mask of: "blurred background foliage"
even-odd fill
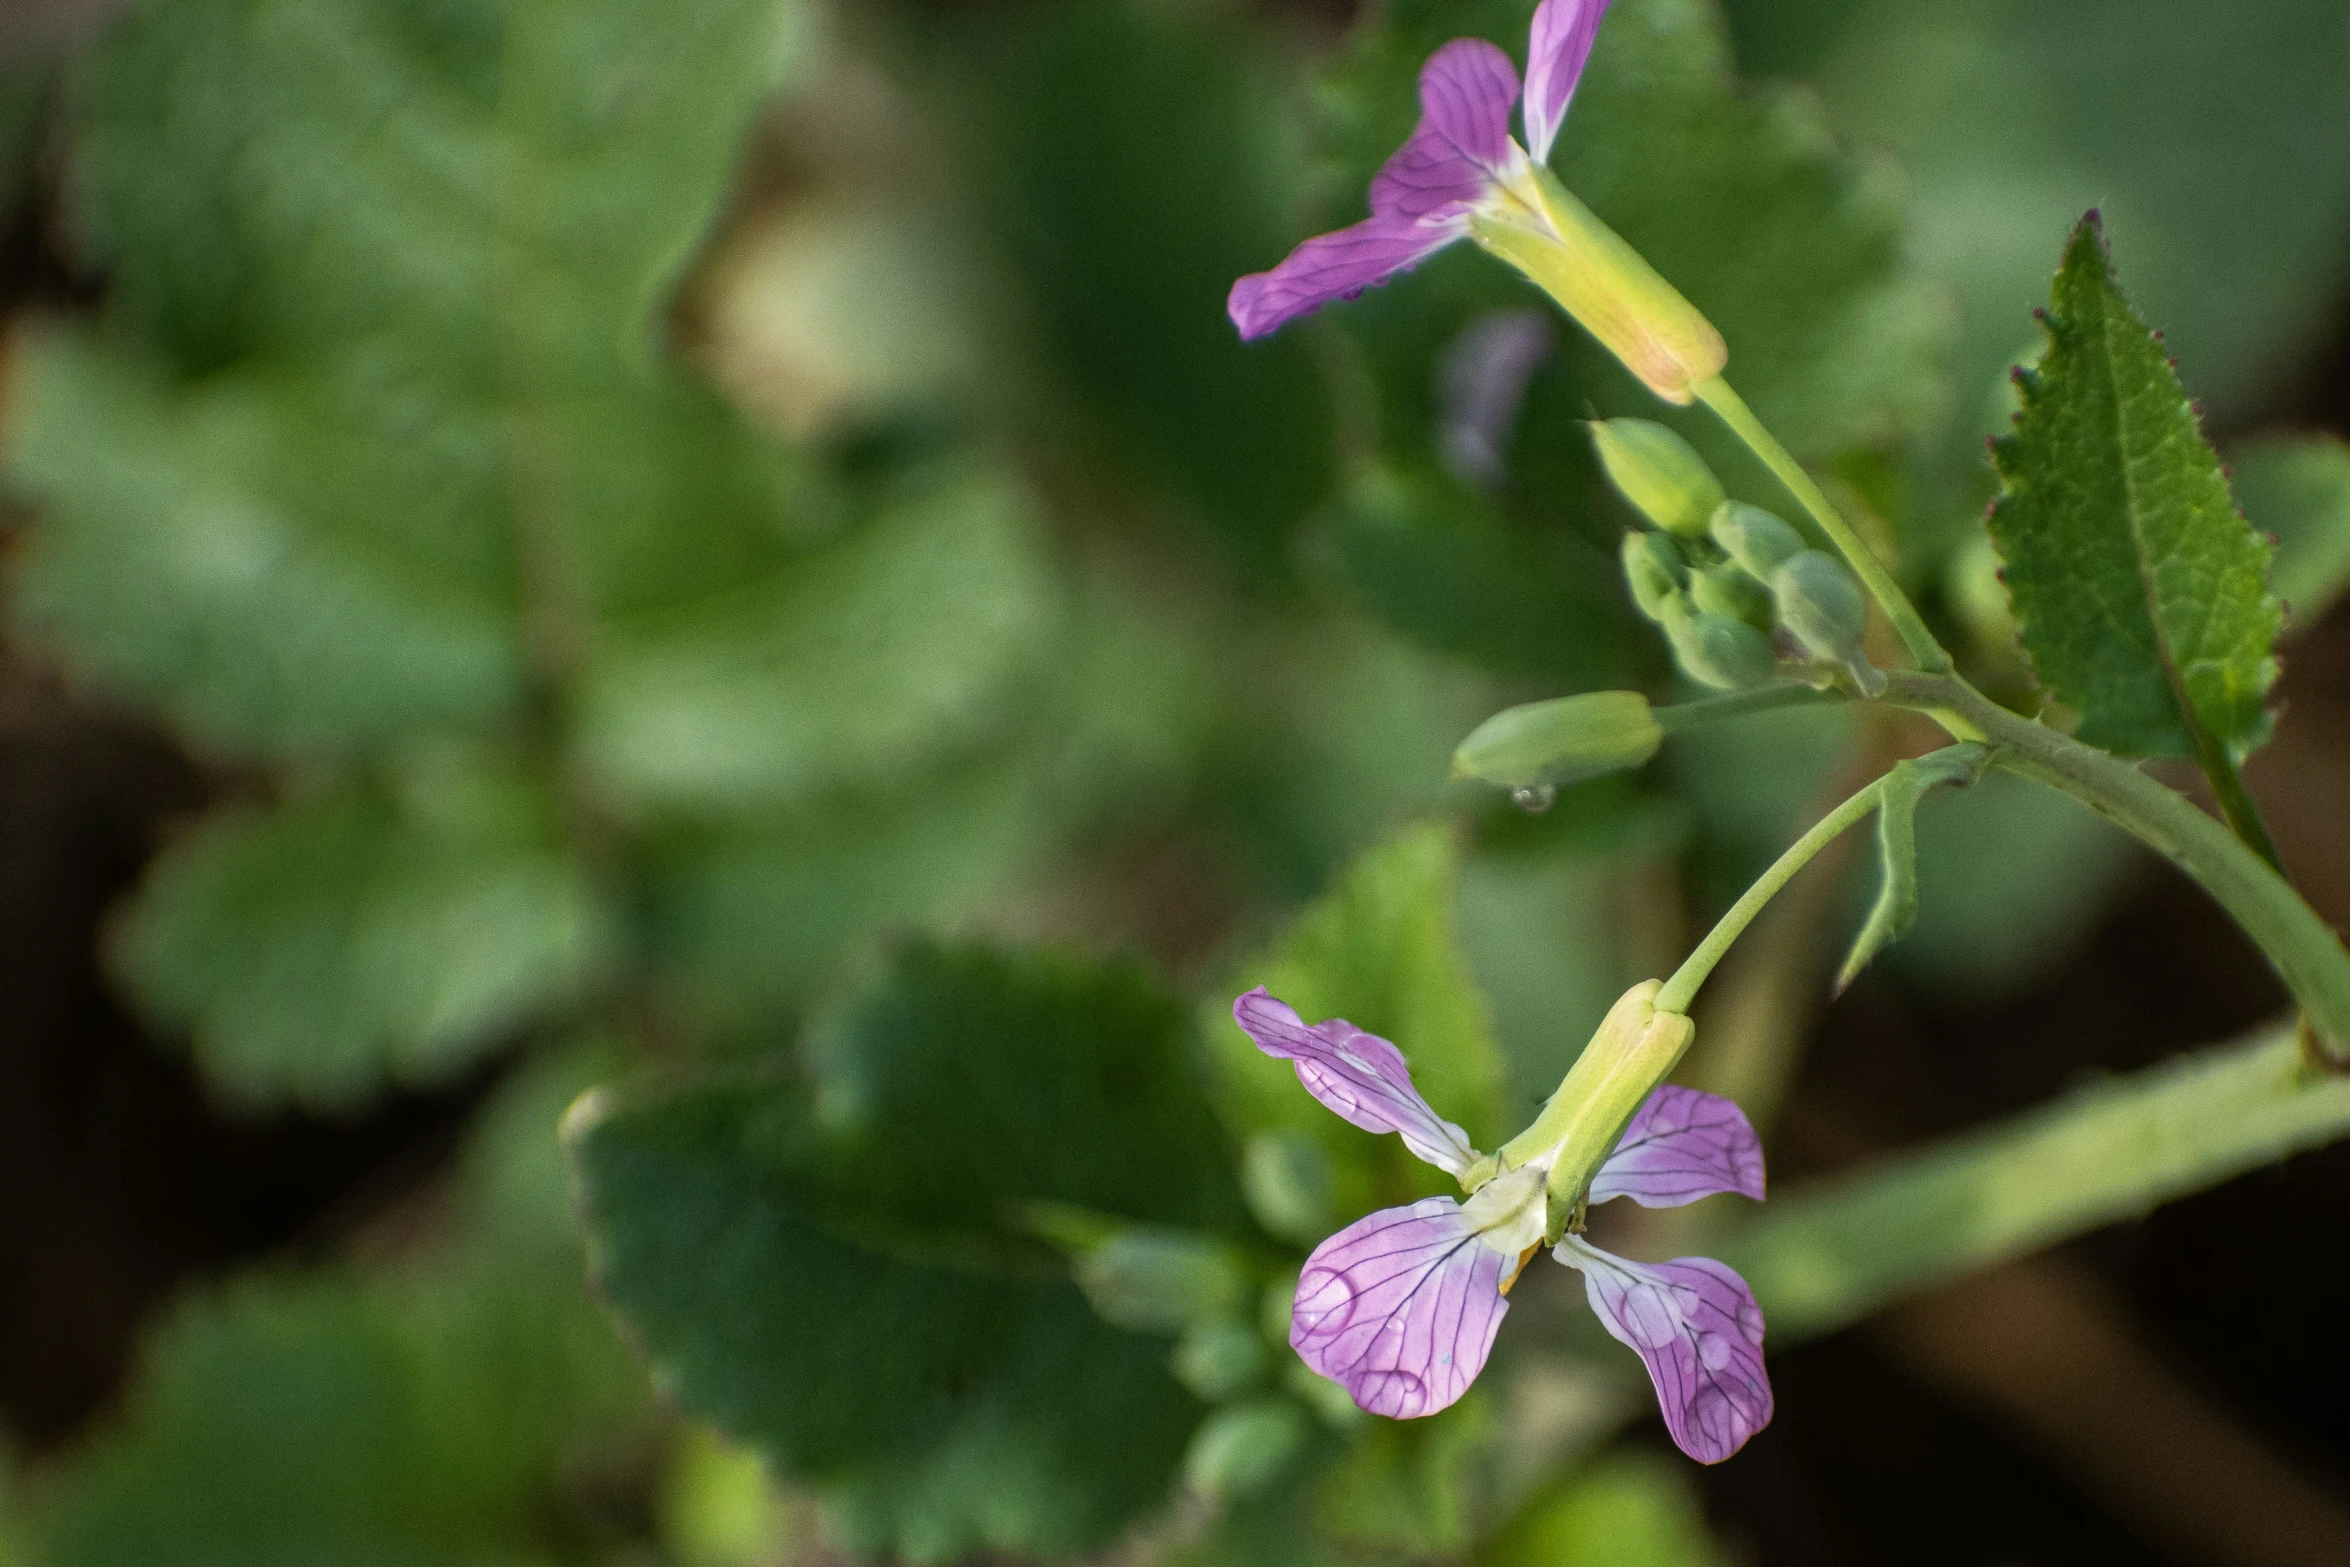
[[[1282,1348],[1288,1282],[1314,1239],[1429,1173],[1319,1111],[1224,1018],[1249,983],[1404,1041],[1431,1099],[1482,1138],[1520,1122],[1625,984],[1661,970],[1805,817],[1908,745],[1833,712],[1762,717],[1676,741],[1645,775],[1579,785],[1531,818],[1445,781],[1452,744],[1507,700],[1670,679],[1612,569],[1623,524],[1574,421],[1655,406],[1565,324],[1474,462],[1447,363],[1523,286],[1466,250],[1268,343],[1239,345],[1221,311],[1230,280],[1359,210],[1364,177],[1409,128],[1420,59],[1464,31],[1520,49],[1530,0],[1245,5],[1236,0],[158,0],[112,7],[31,2],[0,25],[0,209],[8,213],[6,847],[14,1175],[0,1388],[22,1455],[0,1499],[0,1561],[83,1567],[779,1562],[1089,1555],[1205,1563],[2217,1560],[2114,1486],[1987,1362],[1916,1323],[1783,1358],[1780,1424],[1700,1491],[1555,1280],[1531,1279],[1487,1385],[1435,1421],[1365,1423]],[[1560,175],[1724,327],[1745,393],[1879,532],[1990,686],[2022,683],[1981,519],[1991,433],[2067,227],[2094,203],[2280,556],[2306,658],[2287,731],[2252,773],[2321,909],[2350,918],[2338,813],[2350,741],[2322,611],[2350,571],[2350,411],[2350,14],[2333,2],[1618,0],[1559,154]],[[1720,983],[1694,1070],[1765,1120],[1801,1073],[1773,1169],[1817,1172],[2252,1022],[2277,1002],[2190,898],[2053,795],[1990,784],[1925,812],[1918,930],[1822,1021],[1825,963],[1860,888],[1823,874]],[[2245,1507],[2350,1471],[2332,1390],[2350,1379],[2246,1350],[2350,1303],[2337,1278],[2261,1317],[2167,1278],[2139,1307],[2182,1324],[2222,1436],[2257,1449]],[[2350,1192],[2339,1160],[2249,1203],[2243,1248],[2290,1256]],[[2118,1296],[2178,1238],[2157,1222],[2074,1257]],[[2094,1290],[2015,1332],[2118,1354]],[[1682,426],[1743,494],[1770,486],[1696,422]]]

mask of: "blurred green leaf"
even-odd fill
[[[1956,385],[1988,386],[2014,359],[2024,312],[2045,299],[2048,250],[2086,207],[2098,205],[2131,257],[2132,292],[2225,423],[2273,405],[2280,372],[2313,348],[2307,326],[2337,301],[2350,240],[2350,100],[2338,88],[2350,64],[2350,12],[2332,0],[2267,0],[2255,7],[2216,8],[2197,0],[1939,0],[1740,0],[1741,44],[1774,35],[1767,67],[1813,75],[1846,132],[1894,152],[1912,189],[1916,247],[1924,264],[1953,287],[1963,307]],[[1980,469],[1971,394],[1962,433],[1946,445],[1952,466]]]
[[[1303,156],[1285,122],[1281,84],[1264,66],[1270,38],[1236,12],[1058,0],[1013,23],[991,13],[986,36],[944,49],[935,64],[942,92],[979,100],[982,206],[1028,295],[1033,338],[1066,378],[1068,395],[1044,406],[1044,438],[1065,442],[1069,428],[1104,431],[1140,474],[1183,495],[1259,571],[1281,570],[1289,527],[1323,496],[1331,479],[1331,402],[1305,344],[1292,338],[1244,346],[1223,313],[1231,281],[1278,258]]]
[[[610,916],[561,847],[550,802],[516,780],[491,775],[446,781],[392,804],[346,791],[264,812],[226,812],[211,819],[155,866],[119,933],[119,969],[154,1015],[192,1031],[198,1062],[217,1091],[252,1106],[294,1100],[320,1107],[346,1107],[389,1084],[426,1085],[462,1071],[541,1011],[578,997],[596,972],[611,936]]]
[[[1498,673],[1547,678],[1580,690],[1624,679],[1623,634],[1629,624],[1613,562],[1570,533],[1540,532],[1516,524],[1486,498],[1431,468],[1404,470],[1382,466],[1357,475],[1324,515],[1322,545],[1331,568],[1360,602],[1388,625],[1433,651],[1459,656]]]
[[[1054,619],[1051,587],[1024,506],[1000,484],[976,479],[942,486],[793,564],[770,583],[744,586],[720,601],[681,606],[661,626],[639,616],[600,660],[587,694],[581,744],[599,772],[627,794],[646,801],[724,809],[808,796],[840,783],[885,783],[912,763],[965,747],[989,730],[1015,676],[1033,669]]]
[[[1581,1469],[1561,1486],[1529,1505],[1503,1533],[1475,1554],[1479,1567],[1715,1567],[1729,1559],[1706,1531],[1702,1509],[1683,1472],[1652,1456],[1626,1453],[1605,1457]]]
[[[1335,1544],[1433,1557],[1459,1556],[1469,1544],[1471,1520],[1468,1508],[1476,1461],[1495,1436],[1493,1415],[1484,1396],[1474,1389],[1464,1400],[1433,1417],[1403,1422],[1379,1420],[1366,1423],[1354,1435],[1344,1456],[1317,1481],[1314,1504],[1318,1533]]]
[[[1311,1023],[1339,1016],[1398,1045],[1410,1063],[1417,1088],[1440,1114],[1461,1124],[1477,1143],[1489,1145],[1501,1132],[1502,1065],[1487,1011],[1458,944],[1453,922],[1460,855],[1457,832],[1448,822],[1409,828],[1356,860],[1330,892],[1298,916],[1274,943],[1208,1000],[1202,1014],[1217,1065],[1219,1094],[1228,1123],[1245,1133],[1298,1133],[1325,1151],[1338,1178],[1337,1208],[1355,1215],[1400,1197],[1450,1189],[1450,1180],[1416,1161],[1395,1141],[1363,1132],[1332,1115],[1299,1085],[1292,1066],[1261,1053],[1231,1019],[1231,998],[1261,983]]]
[[[818,1118],[827,1136],[864,1151],[860,1189],[892,1213],[949,1228],[992,1229],[1029,1202],[1061,1202],[1130,1220],[1221,1228],[1244,1225],[1233,1168],[1237,1161],[1215,1118],[1184,1010],[1130,964],[1099,967],[1069,957],[912,943],[896,952],[882,974],[818,1018],[807,1041]]]
[[[2304,631],[2316,625],[2350,585],[2350,445],[2332,436],[2269,437],[2233,454],[2232,484],[2254,529],[2272,534],[2276,544],[2269,587],[2287,606],[2290,630]]]
[[[2050,346],[2037,371],[2023,373],[2024,405],[2014,432],[1993,449],[2004,491],[1990,518],[2027,651],[2043,684],[2082,715],[2081,739],[2125,754],[2194,758],[2219,777],[2264,742],[2273,724],[2264,701],[2278,669],[2272,652],[2282,613],[2266,582],[2270,550],[2236,511],[2225,476],[2160,344],[2120,291],[2094,213],[2069,244],[2046,320]]]
[[[841,1534],[856,1548],[931,1562],[985,1548],[1057,1555],[1095,1548],[1166,1499],[1201,1406],[1171,1378],[1166,1339],[1127,1334],[1100,1319],[1054,1258],[1021,1237],[1032,1204],[1063,1202],[1124,1219],[1231,1226],[1242,1222],[1225,1151],[1190,1057],[1184,1013],[1129,969],[1095,970],[1073,960],[913,946],[816,1026],[809,1043],[812,1095],[773,1071],[661,1096],[593,1099],[576,1120],[572,1148],[603,1286],[677,1396],[826,1496]]]
[[[626,1453],[645,1417],[635,1400],[610,1393],[617,1348],[562,1273],[442,1277],[394,1287],[339,1274],[253,1280],[188,1304],[149,1345],[149,1371],[119,1425],[57,1489],[48,1517],[51,1567],[222,1567],[538,1567],[559,1544],[565,1467],[613,1464]]]
[[[179,390],[81,336],[44,329],[18,345],[8,455],[14,478],[45,511],[27,537],[11,583],[19,617],[116,685],[159,700],[184,723],[236,743],[302,751],[337,742],[377,742],[435,726],[483,724],[518,700],[524,679],[511,569],[492,538],[471,535],[482,502],[465,456],[380,438],[337,389],[297,375],[234,377]]]

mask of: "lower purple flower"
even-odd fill
[[[1343,1386],[1360,1408],[1399,1419],[1434,1414],[1456,1402],[1483,1369],[1508,1308],[1507,1291],[1547,1231],[1549,1154],[1486,1179],[1463,1204],[1445,1196],[1373,1213],[1326,1239],[1301,1271],[1289,1341],[1309,1367]],[[1725,1264],[1698,1257],[1648,1265],[1613,1256],[1569,1233],[1555,1247],[1556,1259],[1583,1272],[1589,1301],[1612,1335],[1635,1350],[1648,1368],[1668,1430],[1686,1455],[1706,1464],[1725,1460],[1772,1417],[1772,1397],[1762,1357],[1763,1318],[1748,1286]],[[1235,1018],[1266,1053],[1295,1063],[1301,1083],[1325,1105],[1366,1130],[1398,1132],[1414,1154],[1467,1180],[1480,1160],[1462,1132],[1425,1104],[1395,1046],[1337,1019],[1311,1025],[1260,988],[1236,1002]],[[1668,1084],[1646,1099],[1590,1185],[1591,1202],[1623,1196],[1650,1207],[1678,1206],[1722,1191],[1762,1198],[1764,1174],[1759,1140],[1734,1103]]]

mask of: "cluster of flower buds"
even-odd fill
[[[1674,432],[1649,420],[1617,419],[1592,424],[1594,444],[1612,483],[1656,528],[1628,533],[1621,553],[1627,582],[1639,610],[1663,629],[1682,671],[1699,683],[1721,691],[1747,689],[1789,676],[1822,684],[1845,680],[1866,693],[1882,682],[1862,651],[1867,627],[1866,599],[1850,571],[1834,556],[1810,546],[1791,524],[1761,508],[1730,499],[1704,460]]]

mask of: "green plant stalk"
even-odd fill
[[[2290,1028],[2266,1031],[2248,1042],[2198,1052],[2123,1079],[2102,1083],[1990,1127],[1885,1162],[1819,1189],[1779,1200],[1703,1245],[1746,1277],[1766,1312],[1774,1346],[1835,1331],[1908,1294],[2125,1218],[2350,1134],[2350,1080],[2309,1067]]]
[[[2264,858],[2192,802],[2129,764],[1998,706],[1959,678],[1897,671],[1889,675],[1884,701],[1933,714],[1954,716],[1994,747],[1993,763],[2073,795],[2170,859],[2213,896],[2271,961],[2307,1015],[2320,1049],[2331,1063],[2350,1068],[2350,955],[2337,935]]]
[[[1686,732],[1709,724],[1790,707],[1826,705],[1849,700],[1843,692],[1796,683],[1787,683],[1710,697],[1652,709],[1652,715],[1660,729],[1668,736]]]
[[[1695,393],[1773,474],[1807,512],[1849,564],[1892,625],[1913,662],[1926,671],[1940,673],[1952,668],[1952,661],[1890,573],[1831,504],[1825,494],[1723,378],[1717,375],[1697,385]]]
[[[1867,817],[1879,804],[1885,780],[1879,777],[1830,812],[1785,851],[1775,863],[1745,891],[1666,982],[1654,1002],[1659,1011],[1685,1013],[1701,985],[1739,937],[1791,878],[1839,835]]]

